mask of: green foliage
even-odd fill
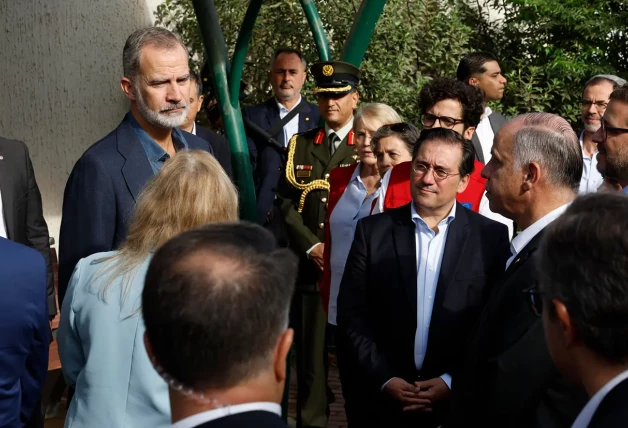
[[[584,82],[595,73],[614,73],[628,77],[628,35],[624,30],[628,17],[628,6],[621,0],[475,0],[388,0],[361,66],[363,77],[360,92],[362,102],[378,101],[389,104],[408,120],[418,122],[417,93],[424,83],[434,77],[455,75],[456,65],[464,53],[473,50],[489,50],[496,54],[509,81],[504,100],[491,106],[510,115],[533,111],[546,111],[560,114],[575,125],[579,117],[579,100]],[[317,51],[299,0],[266,0],[256,22],[243,76],[253,90],[245,104],[259,103],[271,96],[268,74],[269,60],[277,46],[292,46],[301,49],[310,63],[317,60]],[[190,0],[167,0],[157,8],[156,23],[172,29],[180,34],[190,49],[194,66],[199,70],[204,60],[202,42]],[[339,57],[359,4],[360,0],[318,0],[316,4],[329,42],[332,58]],[[248,4],[247,0],[215,0],[228,50],[231,55]],[[313,83],[309,78],[305,88],[305,94],[311,94]]]

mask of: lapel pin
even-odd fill
[[[306,116],[305,121],[309,121],[309,117],[307,117]]]

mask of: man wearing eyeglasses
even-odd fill
[[[603,178],[597,169],[597,161],[598,145],[593,139],[593,134],[601,127],[601,119],[606,109],[610,98],[610,94],[618,87],[627,82],[625,80],[613,75],[596,75],[587,82],[583,91],[581,104],[582,108],[581,119],[584,127],[579,136],[580,144],[582,148],[584,165],[582,177],[579,192],[581,194],[596,192],[603,182]]]
[[[593,136],[593,141],[598,144],[597,168],[602,175],[617,181],[622,188],[624,193],[628,193],[628,84],[624,84],[613,91],[608,105],[601,121],[601,126]]]
[[[454,382],[472,329],[491,291],[490,287],[502,273],[508,251],[508,234],[505,226],[466,209],[456,201],[456,195],[465,190],[474,166],[474,149],[470,142],[453,130],[437,128],[422,131],[414,147],[410,181],[412,201],[406,205],[358,221],[354,239],[347,261],[338,299],[338,332],[364,376],[353,378],[362,403],[362,421],[356,421],[356,427],[438,427],[445,419],[451,394],[452,377]]]
[[[586,391],[590,398],[571,428],[628,427],[628,336],[625,331],[628,321],[628,254],[625,249],[628,244],[628,199],[620,194],[594,194],[577,199],[569,208],[547,231],[539,251],[539,269],[541,273],[538,290],[531,292],[535,309],[541,315],[550,353],[557,366],[567,380]]]
[[[552,362],[545,342],[541,323],[528,304],[526,291],[536,284],[538,276],[534,257],[545,228],[563,213],[576,196],[579,187],[583,162],[577,136],[567,121],[558,116],[546,113],[534,113],[515,117],[497,133],[492,150],[492,157],[481,173],[487,180],[486,188],[491,209],[515,221],[522,231],[513,239],[502,279],[493,285],[494,290],[476,326],[460,373],[455,384],[450,416],[445,428],[488,427],[567,427],[572,423],[584,403],[575,392],[565,385]]]

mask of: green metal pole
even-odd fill
[[[301,0],[302,6],[312,32],[319,56],[321,61],[329,61],[330,59],[329,47],[327,38],[324,32],[323,25],[313,0]]]
[[[212,75],[226,135],[230,145],[233,170],[240,196],[240,218],[257,223],[256,200],[249,155],[238,98],[230,98],[227,74],[228,59],[226,53],[225,43],[219,22],[218,15],[213,0],[192,0],[205,48],[206,54],[212,70]]]
[[[231,63],[231,68],[229,78],[231,100],[238,100],[240,92],[240,84],[243,72],[244,65],[248,48],[252,35],[254,25],[264,0],[251,0],[246,12],[238,37]]]
[[[352,64],[359,68],[363,59],[373,34],[376,25],[386,3],[386,0],[363,0],[357,13],[351,30],[344,45],[341,55],[341,60]]]

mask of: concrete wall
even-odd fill
[[[0,79],[3,99],[0,105],[0,136],[22,140],[29,147],[39,187],[43,197],[44,214],[52,236],[58,241],[64,187],[72,167],[85,149],[116,127],[129,107],[121,91],[119,83],[122,72],[121,58],[124,42],[130,33],[153,22],[153,11],[160,0],[118,0],[96,1],[74,0],[32,0],[10,1],[1,0],[0,5],[0,56]]]

